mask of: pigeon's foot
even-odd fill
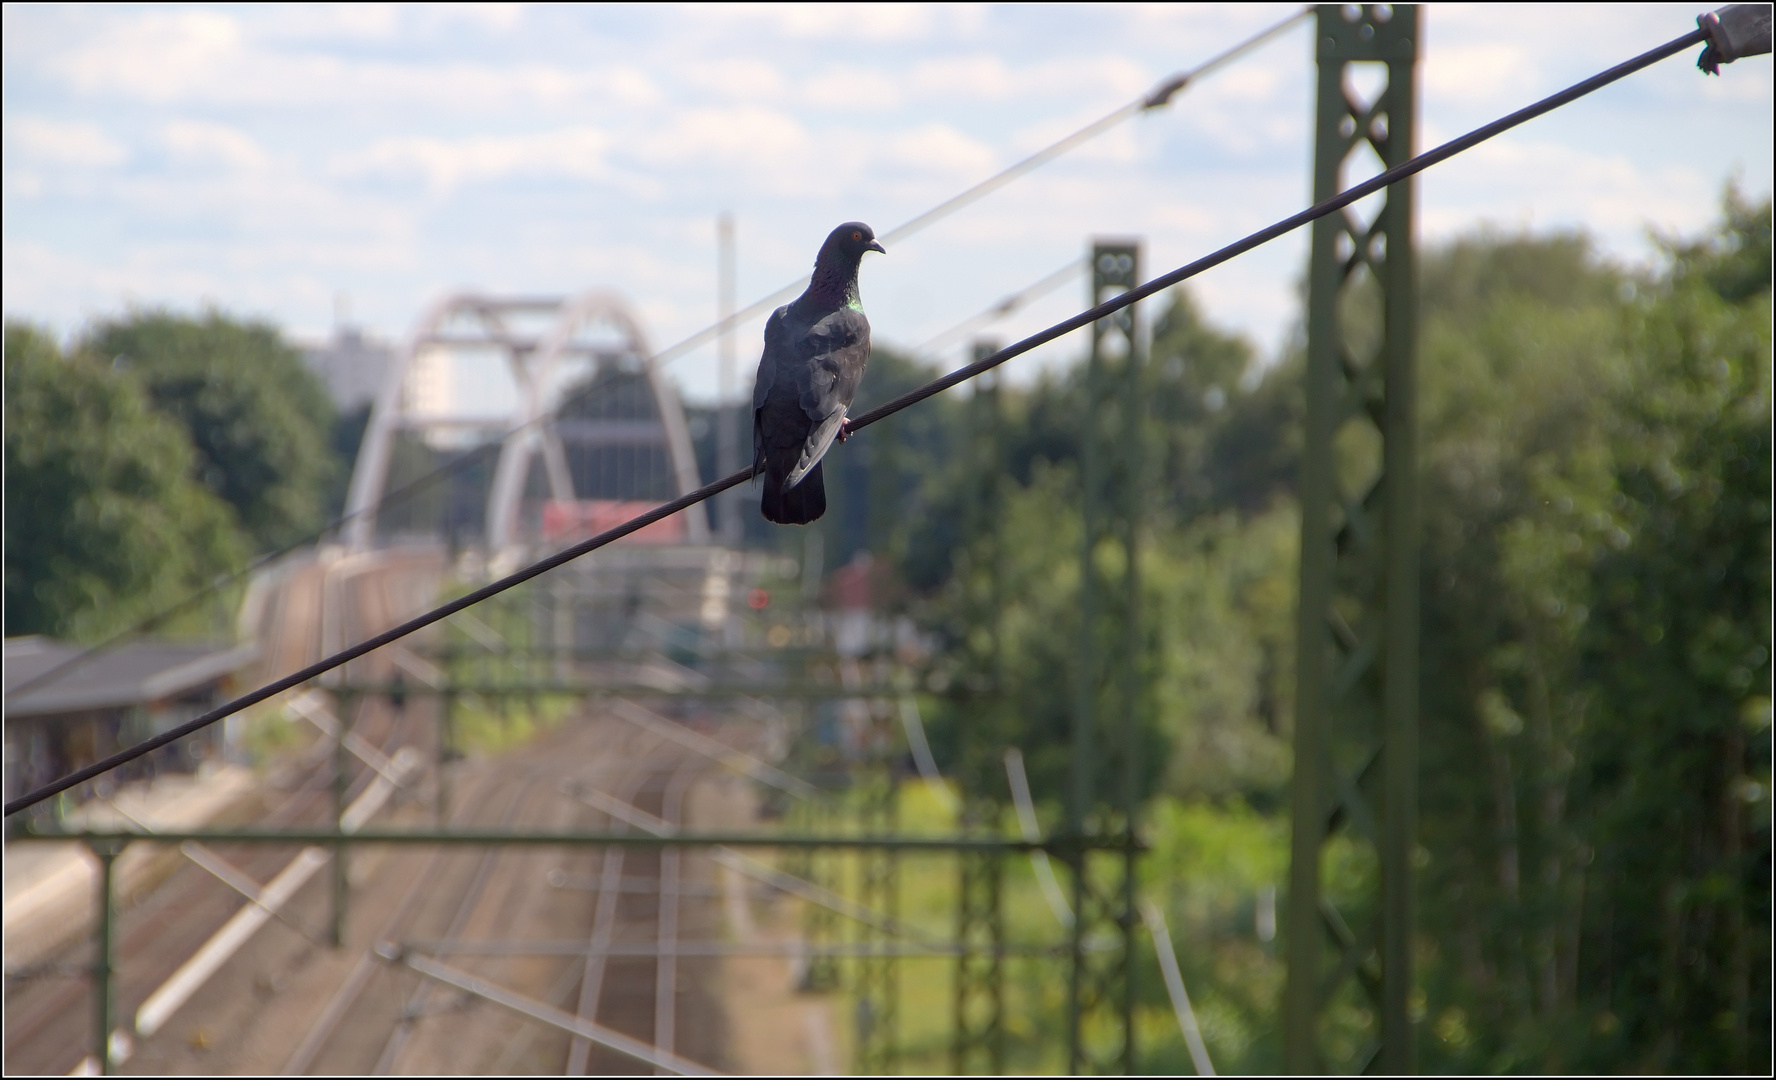
[[[836,436],[838,443],[845,443],[852,434],[851,424],[851,420],[847,419],[841,423]]]

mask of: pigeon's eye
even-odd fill
[[[857,231],[854,231],[852,237],[853,241],[857,241],[861,240],[861,232]]]

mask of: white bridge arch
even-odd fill
[[[355,463],[347,503],[346,542],[354,552],[374,547],[378,513],[386,491],[398,433],[503,433],[485,510],[485,543],[489,556],[497,556],[517,546],[521,504],[533,459],[540,454],[551,499],[567,502],[579,500],[566,441],[597,447],[664,448],[673,495],[688,493],[699,485],[697,464],[682,407],[669,381],[648,358],[653,355],[640,324],[621,297],[607,290],[592,290],[569,298],[497,297],[471,293],[449,294],[425,310],[407,343],[396,352],[376,401]],[[559,420],[563,391],[581,370],[587,386],[618,370],[644,379],[651,407],[643,418]],[[504,363],[516,392],[516,405],[508,412],[471,414],[439,407],[457,359],[490,354]],[[707,545],[710,533],[701,505],[686,510],[685,540]]]

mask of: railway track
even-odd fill
[[[680,954],[680,939],[719,939],[723,906],[710,853],[676,848],[351,848],[351,899],[344,947],[332,948],[326,936],[331,908],[330,874],[317,874],[153,1035],[137,1038],[123,1069],[139,1073],[443,1074],[464,1072],[606,1074],[724,1068],[727,1043],[718,993],[720,956]],[[657,717],[637,719],[633,703],[603,701],[516,751],[454,767],[454,825],[538,830],[672,828],[685,824],[697,785],[714,771],[740,726],[716,740]],[[156,891],[123,905],[118,924],[114,1017],[124,1021],[244,903],[239,894],[196,866],[182,865]],[[93,1044],[88,943],[59,956],[60,968],[7,987],[6,1071],[63,1074],[81,1065]],[[362,566],[307,571],[305,591],[281,599],[283,611],[300,611],[304,640],[272,643],[282,665],[338,639],[372,633],[406,606],[386,597],[328,616],[341,597],[381,591],[340,585]],[[353,730],[388,756],[404,745],[433,750],[438,700],[418,695],[399,710],[376,698],[359,701]],[[260,824],[321,824],[332,814],[330,755],[323,744],[278,796]],[[291,849],[217,844],[216,851],[256,881],[268,881],[292,860]],[[374,770],[353,758],[352,795],[375,780]],[[430,806],[397,807],[393,823],[428,820]],[[485,983],[447,986],[427,963]],[[352,678],[387,682],[388,671],[365,669]],[[493,1000],[503,994],[530,1008],[530,1016]],[[584,941],[584,951],[561,951],[562,940]],[[522,942],[535,939],[552,947],[526,952]],[[403,947],[426,964],[402,961]]]
[[[652,1070],[633,1058],[459,993],[373,957],[382,942],[575,936],[589,944],[585,955],[439,957],[442,961],[639,1041],[719,1069],[723,1043],[718,1004],[709,986],[719,959],[679,957],[674,946],[683,930],[705,937],[716,934],[721,910],[712,870],[702,853],[635,849],[390,850],[373,866],[369,850],[353,856],[369,880],[355,881],[347,950],[326,945],[327,875],[318,875],[285,907],[283,923],[266,929],[155,1037],[140,1040],[126,1068],[143,1072],[280,1070],[285,1072],[419,1074],[442,1070],[602,1074]],[[592,790],[632,806],[641,815],[679,824],[694,785],[716,768],[707,757],[623,720],[585,716],[539,746],[469,775],[459,789],[456,823],[524,828],[628,828],[573,793]],[[122,919],[116,1015],[126,1017],[241,904],[237,896],[195,867],[186,867]],[[8,1070],[60,1074],[78,1066],[92,1043],[87,980],[76,976],[15,1001],[8,1027]],[[320,821],[330,807],[323,768],[269,817],[274,822]],[[251,846],[230,850],[217,849],[261,881],[289,862],[290,852]],[[304,971],[328,982],[325,995],[315,994]]]
[[[599,1043],[518,1015],[373,958],[377,945],[417,942],[438,949],[438,959],[523,996],[670,1054],[687,1007],[677,978],[681,963],[673,948],[683,921],[677,891],[695,854],[619,849],[604,851],[492,848],[476,853],[434,851],[375,934],[366,934],[353,977],[341,983],[283,1066],[288,1073],[424,1074],[441,1071],[631,1074],[651,1067]],[[577,790],[594,789],[647,815],[680,821],[688,791],[714,767],[704,758],[630,724],[588,716],[533,761],[516,761],[483,779],[476,800],[483,812],[465,814],[460,823],[533,828],[625,828],[626,824],[572,796]],[[448,951],[452,942],[565,937],[587,941],[584,955],[455,956]],[[703,1032],[719,1030],[713,996],[689,995],[693,1022]],[[705,882],[699,886],[694,925],[713,925],[715,891]],[[606,957],[604,949],[654,945],[657,956]],[[710,1057],[719,1056],[719,1040],[701,1039],[696,1048]]]
[[[183,860],[166,880],[133,905],[121,896],[116,951],[118,973],[114,991],[119,1016],[128,1016],[241,907],[241,895],[204,869]],[[57,958],[52,987],[35,980],[7,988],[6,1071],[65,1072],[78,1065],[92,1045],[89,981],[85,973],[92,963],[90,938],[74,944]],[[283,796],[259,821],[266,826],[317,824],[329,819],[331,764],[320,764],[304,769],[294,789]],[[223,845],[216,845],[215,852],[254,881],[269,881],[290,862],[291,852],[258,845]],[[402,729],[414,726],[410,716],[389,718],[378,703],[364,702],[359,707],[370,715],[355,726],[369,741],[390,749],[399,744]],[[375,775],[365,768],[347,791],[354,798]]]
[[[178,863],[160,883],[140,897],[120,897],[114,952],[118,969],[114,982],[115,1017],[128,1017],[241,907],[241,895],[209,872],[168,852]],[[4,1067],[7,1072],[63,1074],[80,1066],[93,1046],[90,970],[92,957],[90,937],[67,947],[29,978],[7,980]],[[257,821],[266,826],[319,824],[330,819],[332,766],[324,739],[284,771],[285,790],[265,789],[267,807]],[[425,714],[435,706],[419,703],[394,711],[380,701],[364,700],[355,704],[352,730],[386,755],[436,728]],[[269,644],[267,653],[276,658],[323,648],[321,607],[314,603],[323,577],[310,566],[296,571],[296,588],[287,590],[295,614]],[[389,577],[413,572],[417,561],[407,557],[352,594],[355,602],[334,624],[347,634],[397,621],[407,604],[390,601]],[[268,881],[289,864],[292,852],[261,845],[217,845],[213,852],[253,881]],[[348,788],[348,799],[356,797],[376,776],[369,768],[360,768]],[[318,934],[321,922],[287,917],[285,924]]]

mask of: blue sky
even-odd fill
[[[324,337],[343,294],[353,320],[386,339],[401,339],[430,299],[460,286],[529,295],[615,287],[638,308],[656,347],[697,331],[715,316],[715,215],[737,216],[739,299],[747,302],[801,275],[832,225],[856,217],[883,231],[1288,13],[1288,6],[457,7],[8,7],[4,9],[4,306],[7,317],[32,319],[65,334],[132,304],[190,310],[204,304],[272,319],[298,337]],[[878,342],[913,346],[1077,257],[1093,234],[1144,237],[1150,277],[1307,205],[1312,83],[1309,30],[1301,24],[1238,64],[866,264],[862,289]],[[1611,256],[1634,263],[1651,257],[1648,229],[1694,233],[1710,220],[1730,177],[1753,195],[1771,190],[1771,59],[1756,57],[1704,79],[1687,53],[1427,173],[1420,186],[1421,237],[1432,242],[1479,228],[1585,228]],[[1689,30],[1704,6],[1448,6],[1425,10],[1420,148],[1433,145]],[[1295,319],[1305,236],[1291,237],[1203,276],[1194,288],[1213,316],[1274,352]],[[1084,285],[1062,289],[992,329],[1009,339],[1078,310]],[[713,347],[673,364],[686,396],[706,400],[715,390]],[[1024,375],[1078,350],[1064,341],[1018,363]],[[749,384],[761,328],[740,331],[742,381]]]

